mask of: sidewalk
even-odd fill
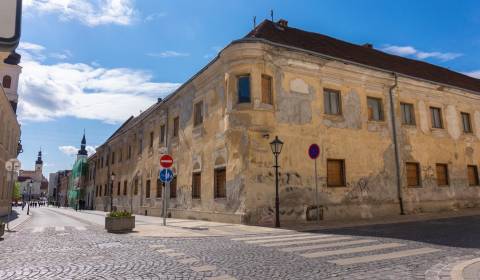
[[[163,217],[136,215],[136,226],[132,235],[164,237],[197,237],[220,236],[242,235],[268,233],[280,233],[304,231],[311,231],[372,225],[402,223],[470,216],[480,215],[480,209],[467,209],[460,211],[436,213],[427,213],[389,217],[377,219],[350,221],[320,221],[319,225],[316,222],[297,224],[282,223],[282,228],[277,228],[223,223],[198,220],[177,219],[167,218],[167,226],[163,226]],[[100,211],[88,210],[76,211],[70,208],[47,208],[56,211],[60,211],[65,214],[103,227],[106,212]]]
[[[13,209],[12,213],[10,217],[9,226],[10,230],[14,230],[14,229],[28,221],[32,216],[32,211],[30,211],[30,215],[27,215],[27,210],[26,206],[22,212],[22,207],[13,207]],[[6,224],[8,220],[8,216],[2,216],[4,217],[0,217],[0,220],[4,221]]]

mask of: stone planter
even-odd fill
[[[130,216],[132,217],[106,217],[105,220],[105,229],[109,232],[116,233],[127,232],[132,231],[135,226],[135,216]]]
[[[4,234],[5,226],[6,225],[2,223],[1,225],[0,223],[0,239]]]

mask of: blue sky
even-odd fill
[[[18,50],[22,55],[23,73],[21,77],[19,117],[22,123],[22,141],[25,151],[20,157],[25,169],[33,168],[37,151],[41,147],[44,154],[44,174],[71,167],[84,129],[90,149],[101,144],[129,115],[135,115],[188,79],[213,58],[219,50],[231,41],[242,37],[252,28],[254,15],[258,23],[270,16],[270,10],[274,9],[274,19],[286,18],[290,26],[316,32],[359,44],[372,43],[375,48],[400,55],[423,60],[461,72],[480,77],[480,3],[476,1],[337,1],[222,1],[205,0],[201,1],[113,0],[24,0],[22,42]]]

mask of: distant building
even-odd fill
[[[76,160],[72,168],[71,175],[68,192],[68,199],[70,207],[79,208],[85,208],[86,200],[89,197],[85,188],[84,180],[86,180],[88,165],[87,163],[88,153],[86,149],[86,139],[84,134],[81,141],[81,146],[76,158]]]
[[[69,206],[68,201],[68,189],[71,178],[71,170],[64,170],[62,171],[58,171],[57,174],[57,189],[56,200],[55,204],[63,207],[67,207]]]
[[[48,187],[47,197],[49,202],[53,205],[56,200],[57,193],[58,179],[58,172],[54,172],[56,173],[51,173],[49,174]]]
[[[42,152],[39,150],[37,159],[35,162],[35,170],[20,170],[18,178],[18,181],[20,185],[20,192],[23,198],[24,199],[28,199],[29,195],[32,200],[46,199],[48,190],[48,181],[43,175],[43,167]]]

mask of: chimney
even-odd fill
[[[284,27],[282,28],[288,27],[288,21],[284,19],[279,19],[277,23],[280,27]]]
[[[373,49],[373,44],[369,43],[364,43],[366,44],[361,45],[366,48]]]

